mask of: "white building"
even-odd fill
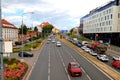
[[[116,6],[114,1],[112,2],[111,2],[106,5],[96,9],[90,12],[90,14],[89,14],[84,18],[83,19],[83,33],[105,33],[116,32],[120,32],[120,6]]]
[[[2,36],[3,40],[8,40],[13,41],[13,45],[15,41],[18,41],[18,28],[9,22],[4,19],[2,19]]]
[[[86,37],[93,40],[96,40],[97,37],[97,40],[104,40],[111,43],[111,44],[115,45],[120,46],[120,0],[113,0],[115,1],[110,1],[110,2],[100,7],[98,7],[89,12],[90,13],[84,16],[80,19],[80,24],[79,28],[80,30],[79,34],[80,33]]]

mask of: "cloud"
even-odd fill
[[[89,11],[97,7],[98,7],[107,2],[111,0],[34,0],[36,1],[30,0],[3,0],[1,1],[2,5],[2,17],[8,20],[18,26],[19,25],[21,24],[21,15],[22,17],[23,13],[34,12],[34,14],[25,14],[24,17],[24,23],[30,26],[32,21],[34,25],[38,25],[43,22],[46,21],[47,21],[59,28],[62,29],[65,27],[68,29],[71,29],[69,28],[79,26],[80,22],[80,18],[85,15],[89,13]]]

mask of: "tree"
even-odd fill
[[[34,27],[34,31],[37,32],[38,32],[38,28],[36,27]]]
[[[70,33],[71,35],[73,31],[73,27],[70,31]]]
[[[42,33],[51,33],[53,28],[53,26],[51,25],[46,25],[48,26],[44,26],[42,30]]]
[[[22,28],[23,30],[23,34],[26,35],[27,34],[27,30],[28,30],[26,25],[23,25],[22,27],[22,24],[20,29],[19,27],[19,34],[22,34]]]

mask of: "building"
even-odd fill
[[[6,20],[4,19],[2,19],[2,36],[3,40],[9,40],[13,41],[13,43],[16,41],[18,41],[18,28]]]
[[[91,39],[95,39],[97,37],[97,40],[104,40],[111,43],[111,44],[115,45],[120,46],[120,40],[119,42],[120,38],[120,0],[114,0],[116,1],[111,1],[108,3],[100,7],[98,7],[90,11],[89,14],[88,14],[84,16],[80,19],[80,31],[79,31],[80,33],[83,32],[83,36],[84,35],[89,38]],[[97,36],[96,35],[97,33]]]
[[[79,27],[74,27],[76,28],[73,28],[72,34],[77,35],[79,35],[78,28]]]

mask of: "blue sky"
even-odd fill
[[[38,25],[42,23],[42,22],[46,22],[46,21],[52,24],[57,28],[61,30],[66,29],[68,30],[74,27],[78,27],[80,23],[80,18],[85,15],[89,13],[90,10],[95,9],[95,8],[103,5],[112,0],[1,0],[2,8],[2,18],[6,19],[7,20],[13,24],[18,27],[21,25],[22,17],[23,14],[23,20],[24,24],[25,24],[30,27]],[[31,12],[34,12],[34,14],[29,13]],[[27,14],[24,14],[25,13]]]

